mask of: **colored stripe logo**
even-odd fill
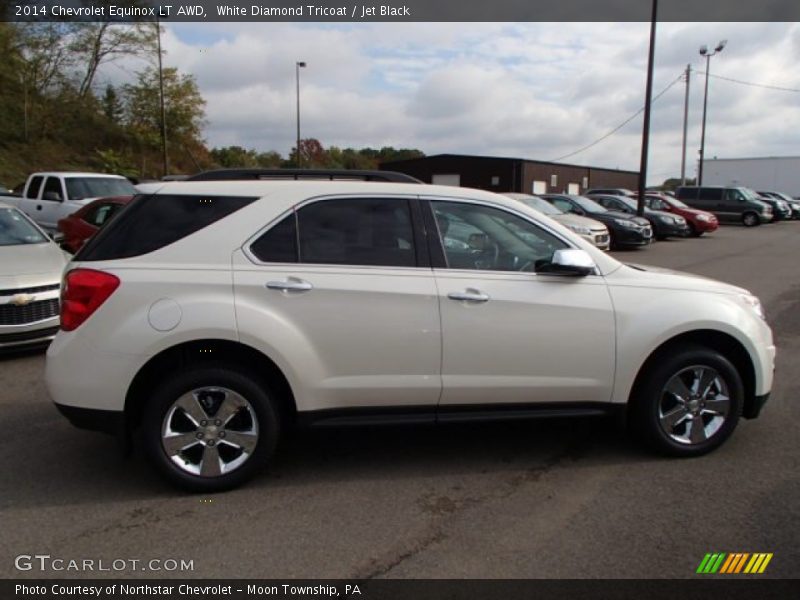
[[[765,572],[767,566],[773,557],[773,553],[707,553],[696,570],[697,574],[760,574]]]

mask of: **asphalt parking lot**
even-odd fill
[[[273,466],[242,489],[212,496],[188,495],[166,486],[137,455],[123,458],[110,437],[75,430],[51,405],[43,384],[44,353],[0,356],[1,466],[0,471],[0,577],[81,576],[77,573],[16,571],[13,558],[21,554],[45,554],[66,559],[182,559],[194,562],[193,572],[94,572],[84,576],[315,578],[566,578],[691,577],[706,552],[774,552],[765,577],[800,577],[800,460],[798,456],[800,398],[800,221],[747,229],[732,225],[703,238],[660,242],[647,249],[614,253],[621,260],[679,269],[742,285],[762,298],[778,344],[778,366],[772,397],[759,420],[742,422],[731,440],[714,454],[694,460],[661,459],[641,452],[604,419],[422,428],[356,429],[300,433],[284,443]]]

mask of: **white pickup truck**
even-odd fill
[[[105,197],[137,194],[136,190],[130,182],[122,176],[105,174],[74,172],[41,172],[30,175],[21,194],[17,195],[0,195],[0,202],[15,206],[28,215],[38,224],[48,231],[53,232],[57,229],[57,222],[97,198]]]

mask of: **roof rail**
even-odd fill
[[[324,169],[274,169],[252,168],[235,168],[231,169],[221,169],[206,171],[188,177],[185,181],[258,180],[350,180],[409,183],[422,184],[420,180],[404,173],[389,171],[366,170]]]

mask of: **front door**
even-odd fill
[[[476,203],[431,199],[430,204],[438,228],[447,266],[435,269],[440,295],[443,343],[442,381],[443,385],[441,405],[571,402],[608,402],[611,396],[615,361],[615,327],[613,309],[605,281],[601,275],[578,277],[538,274],[534,271],[551,259],[555,250],[570,247],[564,240],[521,215],[499,208]]]

